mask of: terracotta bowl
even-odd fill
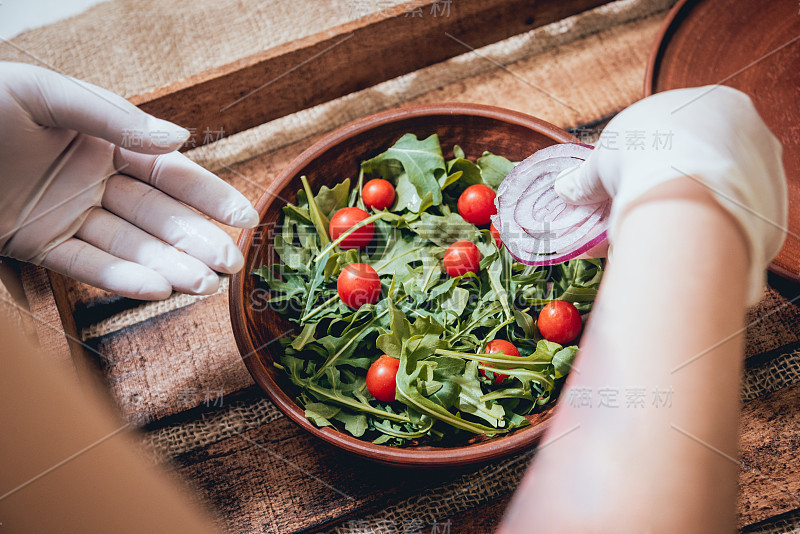
[[[458,466],[487,461],[528,449],[542,437],[553,409],[552,404],[532,417],[532,425],[503,436],[487,439],[477,437],[462,446],[452,447],[421,446],[401,448],[373,444],[332,428],[319,428],[305,418],[303,410],[294,402],[297,392],[283,373],[272,365],[278,345],[275,341],[291,328],[290,322],[264,306],[263,291],[252,271],[265,264],[274,264],[277,260],[272,248],[271,230],[279,224],[283,206],[287,202],[295,202],[301,175],[306,175],[314,191],[324,184],[332,185],[348,177],[357,179],[359,162],[383,152],[405,133],[410,132],[422,138],[437,132],[447,159],[454,144],[459,144],[470,158],[478,157],[485,149],[517,161],[546,146],[562,142],[576,142],[575,137],[544,121],[519,113],[495,107],[467,104],[435,104],[391,110],[360,119],[327,135],[297,157],[273,182],[255,206],[262,221],[257,228],[243,232],[238,243],[245,257],[245,268],[232,277],[230,288],[230,309],[235,339],[249,372],[280,410],[304,429],[328,443],[354,454],[383,463],[399,466]]]

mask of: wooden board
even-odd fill
[[[800,444],[800,384],[779,390],[764,398],[745,404],[740,425],[740,487],[738,509],[740,527],[800,507],[800,463],[798,459]]]
[[[192,145],[201,145],[205,140],[204,131],[220,132],[226,136],[365,88],[466,52],[469,47],[478,48],[605,3],[610,0],[461,0],[455,3],[426,0],[405,3],[332,29],[278,47],[133,98],[132,102],[151,114],[180,124],[196,133]]]
[[[243,364],[232,335],[228,311],[227,294],[218,294],[195,304],[155,317],[87,343],[103,373],[106,384],[126,420],[139,425],[189,409],[219,397],[224,397],[253,383]]]

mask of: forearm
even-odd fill
[[[135,451],[124,425],[113,416],[105,398],[88,386],[82,390],[62,377],[13,330],[0,315],[0,429],[0,456],[4,464],[0,481],[0,522],[6,532],[191,532],[195,534],[216,532],[216,521],[190,503],[190,497],[184,495],[165,472],[145,462]]]
[[[617,237],[613,263],[609,266],[576,366],[562,394],[556,418],[504,521],[503,532],[723,532],[733,530],[737,467],[735,463],[742,347],[742,331],[748,259],[744,238],[735,223],[697,183],[682,178],[659,187],[627,212]],[[636,400],[644,390],[644,407]]]

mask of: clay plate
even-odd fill
[[[254,380],[269,396],[282,412],[307,431],[341,449],[383,463],[401,466],[458,466],[487,461],[528,449],[541,438],[552,412],[554,402],[532,417],[532,425],[507,435],[489,439],[478,439],[459,447],[420,446],[400,448],[371,444],[329,427],[318,428],[305,418],[303,410],[294,402],[296,392],[283,373],[272,365],[273,351],[279,348],[274,341],[292,326],[280,316],[265,307],[253,269],[277,260],[272,248],[271,230],[280,222],[281,208],[287,202],[295,202],[297,190],[301,188],[299,177],[306,174],[314,191],[324,184],[332,185],[348,177],[357,178],[359,162],[383,152],[405,133],[411,132],[422,138],[434,133],[439,135],[446,158],[451,158],[453,145],[458,143],[472,159],[489,150],[518,162],[539,149],[556,143],[577,141],[572,135],[550,124],[523,114],[494,107],[465,104],[437,104],[391,110],[364,118],[330,133],[301,154],[277,177],[257,203],[261,224],[256,228],[242,233],[238,244],[245,257],[245,268],[231,278],[230,309],[234,336],[245,363]]]
[[[650,57],[645,82],[645,95],[672,89],[717,84],[731,86],[748,94],[773,133],[780,139],[784,147],[783,161],[787,176],[790,208],[787,239],[782,251],[769,267],[774,273],[795,281],[800,281],[800,150],[800,4],[795,0],[776,0],[768,2],[757,0],[681,0],[674,6],[666,20]]]

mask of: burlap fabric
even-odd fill
[[[399,2],[380,1],[298,2],[278,1],[251,3],[236,0],[142,1],[112,0],[74,18],[28,32],[0,46],[0,60],[14,60],[43,65],[131,96],[293,39],[317,32]],[[274,121],[189,153],[189,157],[214,170],[331,129],[360,117],[396,105],[450,83],[497,67],[473,54],[468,54],[319,106]],[[338,533],[401,532],[410,525],[430,525],[514,491],[533,452],[507,459],[382,509],[373,515],[347,521],[330,530]],[[141,442],[157,461],[181,455],[284,417],[269,400],[254,393],[212,411],[205,410],[177,423],[152,425]],[[527,58],[615,25],[664,11],[674,0],[623,0],[490,46],[480,51],[504,65]],[[752,400],[800,380],[800,348],[792,346],[747,371],[742,390],[742,400]],[[177,295],[164,302],[143,304],[83,329],[81,339],[89,340],[206,298]],[[796,514],[746,530],[766,534],[800,532]],[[219,291],[227,291],[227,278]]]

